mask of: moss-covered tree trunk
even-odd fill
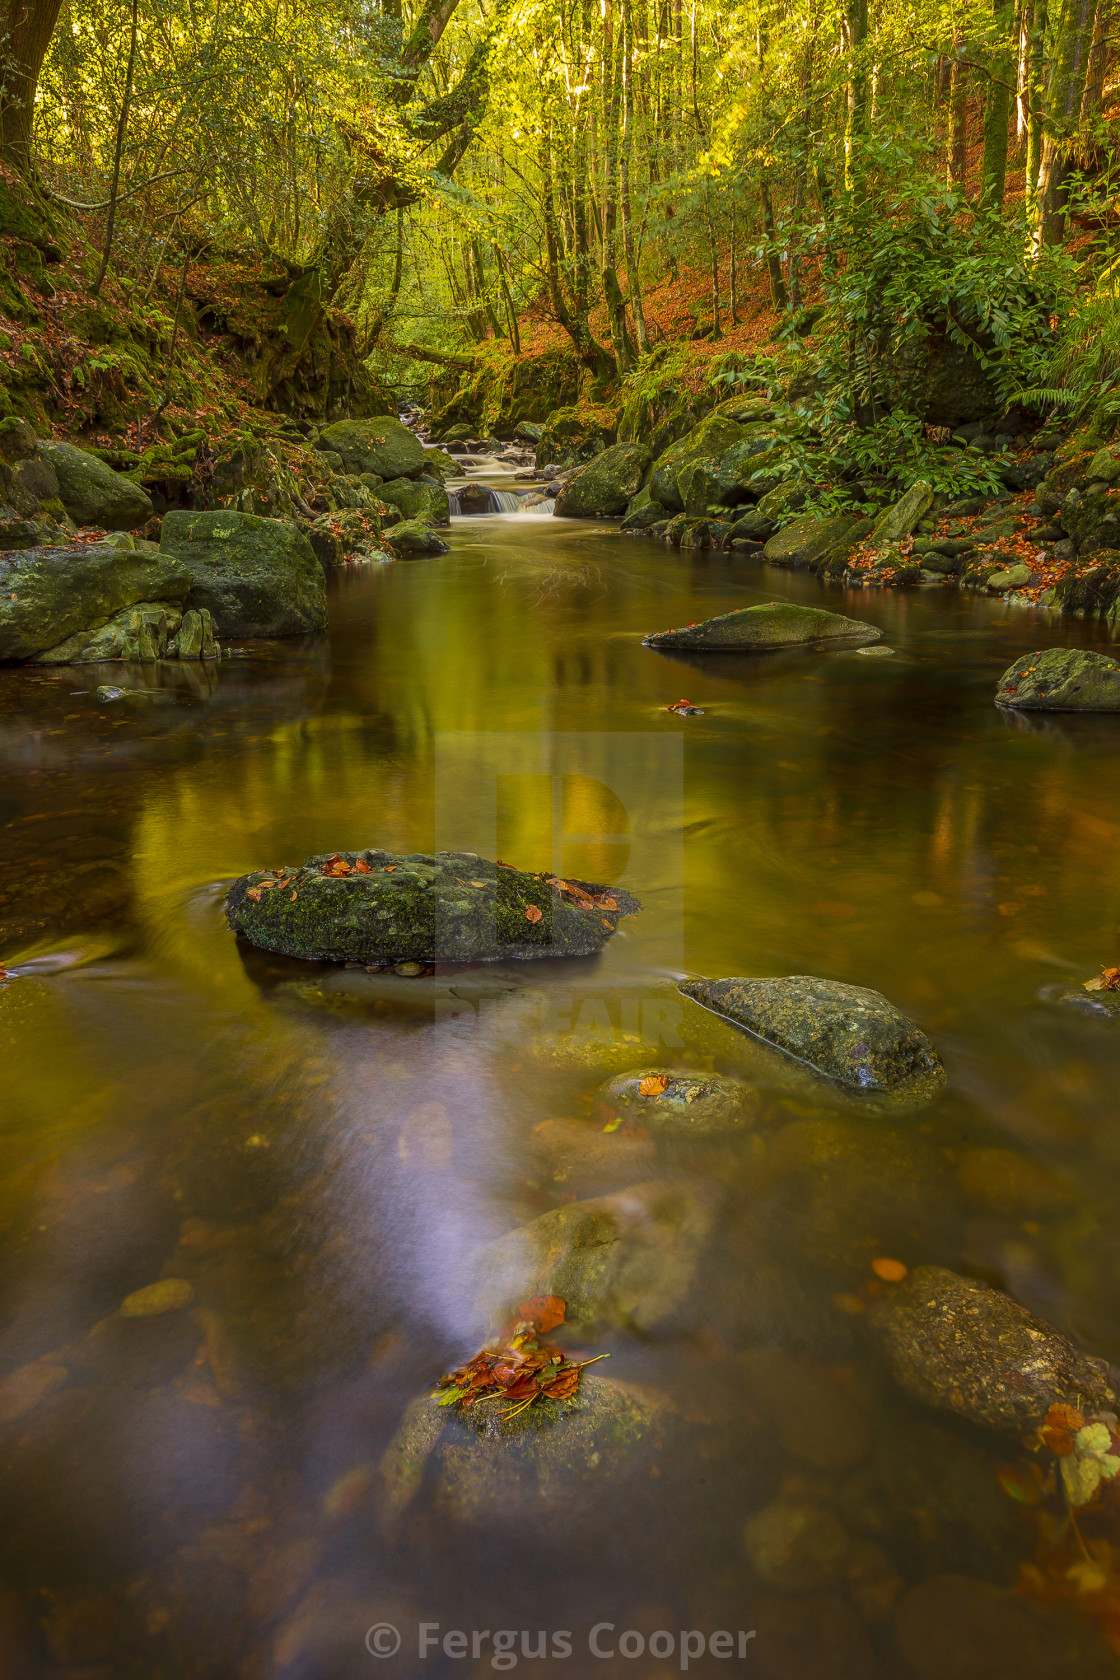
[[[0,103],[0,148],[7,160],[23,173],[29,173],[35,99],[40,72],[61,8],[61,0],[8,0],[2,5],[4,72]]]
[[[1003,203],[1006,179],[1012,77],[1014,66],[1012,38],[1012,7],[1008,0],[996,0],[994,11],[995,37],[990,58],[991,75],[984,118],[981,200],[997,210]]]
[[[1068,196],[1068,181],[1074,165],[1073,153],[1085,88],[1096,12],[1096,0],[1064,0],[1054,43],[1054,53],[1046,94],[1042,153],[1036,201],[1037,207],[1036,246],[1057,245],[1063,240]]]

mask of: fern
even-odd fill
[[[1017,389],[1009,393],[1009,402],[1019,403],[1029,407],[1064,407],[1075,408],[1090,396],[1090,387],[1084,386],[1071,388],[1043,385]]]

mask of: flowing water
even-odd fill
[[[1120,1359],[1118,1029],[1037,1001],[1047,983],[1082,980],[1117,958],[1120,773],[1115,718],[1012,718],[991,703],[997,674],[1032,646],[1101,636],[950,591],[845,595],[730,555],[677,553],[591,525],[498,518],[454,521],[448,557],[333,574],[329,638],[237,648],[219,669],[137,668],[124,678],[154,699],[104,705],[91,691],[122,668],[0,672],[0,1033],[0,1674],[96,1680],[345,1680],[361,1675],[737,1673],[772,1680],[972,1680],[1114,1671],[1098,1627],[1115,1630],[1108,1521],[1090,1513],[1077,1536],[1021,1497],[1031,1455],[906,1401],[881,1367],[867,1321],[875,1258],[949,1265],[1000,1285],[1099,1354]],[[505,966],[406,978],[291,963],[239,949],[221,917],[222,885],[244,870],[370,845],[408,852],[449,847],[629,888],[646,906],[594,962]],[[484,1246],[554,1208],[609,1196],[632,1254],[612,1317],[558,1341],[596,1356],[617,1413],[596,1444],[564,1426],[496,1446],[456,1425],[436,1444],[415,1403],[486,1338]],[[680,975],[816,974],[881,989],[933,1037],[950,1071],[947,1093],[928,1111],[869,1114],[682,1001]],[[665,1064],[721,1069],[757,1087],[756,1122],[734,1142],[603,1133],[593,1092],[618,1069]],[[880,624],[892,653],[674,657],[642,647],[643,633],[775,597],[822,603]],[[1077,1613],[1061,1657],[1001,1589],[1022,1583]],[[174,1278],[146,1316],[117,1310],[131,1293]],[[800,1553],[773,1537],[784,1521],[812,1530]]]

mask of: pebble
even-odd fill
[[[125,1317],[141,1317],[152,1316],[187,1306],[194,1300],[194,1288],[186,1279],[169,1278],[145,1287],[128,1295],[121,1304],[120,1313]]]
[[[68,1371],[60,1365],[44,1361],[38,1361],[18,1368],[0,1381],[0,1425],[21,1419],[50,1394],[65,1385],[68,1379]]]
[[[424,974],[425,966],[421,961],[410,960],[399,963],[394,966],[393,972],[402,977],[418,977]]]
[[[838,1516],[826,1507],[781,1498],[756,1513],[747,1521],[743,1537],[745,1550],[754,1569],[769,1584],[788,1591],[817,1592],[837,1584],[841,1580],[851,1548],[850,1536]]]
[[[875,647],[862,648],[855,650],[859,656],[876,658],[893,656],[895,649],[884,646],[873,646]]]

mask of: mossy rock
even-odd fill
[[[371,850],[337,855],[351,868],[344,874],[323,874],[332,857],[314,855],[295,870],[258,871],[237,880],[226,897],[229,926],[260,948],[310,960],[392,964],[404,961],[489,961],[595,955],[615,931],[622,916],[641,908],[630,895],[579,882],[598,902],[588,910],[541,878],[460,853],[399,855]]]
[[[566,467],[586,463],[604,451],[616,440],[617,419],[613,411],[580,405],[570,405],[555,410],[548,415],[534,455],[538,467],[555,464]]]
[[[1023,656],[1005,671],[997,687],[996,704],[1005,708],[1067,712],[1120,712],[1120,663],[1108,656],[1084,649],[1050,648]]]
[[[845,516],[823,517],[809,515],[791,521],[780,531],[766,542],[763,553],[767,562],[783,566],[812,568],[815,562],[839,544],[856,545],[867,535],[870,525],[868,520]],[[764,504],[760,504],[757,515],[764,520],[767,516]]]
[[[1115,610],[1120,594],[1120,550],[1102,549],[1083,559],[1077,559],[1054,587],[1052,603],[1062,611],[1089,617],[1111,615]]]
[[[448,544],[441,539],[425,519],[411,519],[397,522],[384,532],[384,539],[396,557],[403,559],[441,556],[449,552]]]
[[[683,470],[701,460],[706,460],[713,464],[732,445],[743,440],[743,427],[724,416],[710,416],[691,429],[687,434],[662,454],[654,463],[650,481],[651,495],[666,507],[684,512],[685,505],[680,480]]]
[[[878,640],[882,633],[877,627],[817,608],[801,606],[793,603],[773,602],[720,615],[692,626],[653,634],[643,639],[645,646],[718,651],[722,650],[764,652],[799,646],[821,645],[833,642],[862,643]]]
[[[921,520],[931,509],[935,500],[935,493],[927,481],[919,480],[909,487],[898,502],[882,511],[875,521],[871,534],[873,540],[880,543],[889,544],[897,543],[913,532]]]
[[[191,586],[191,572],[171,555],[120,549],[105,543],[34,549],[0,556],[0,662],[23,662],[56,647],[77,634],[106,625],[115,614],[138,603],[182,602]]]
[[[680,992],[829,1078],[861,1092],[912,1093],[923,1098],[933,1095],[946,1080],[941,1058],[925,1034],[878,991],[809,976],[777,978],[731,978],[681,983]]]
[[[44,443],[42,452],[57,478],[59,498],[70,517],[80,525],[98,526],[106,530],[135,529],[146,523],[153,513],[151,499],[140,486],[108,467],[94,455],[68,444]]]
[[[175,509],[163,518],[160,549],[187,567],[192,579],[187,605],[209,611],[223,639],[232,636],[293,636],[325,628],[327,620],[325,581],[322,569],[306,536],[289,522],[226,510],[195,513]]]
[[[1106,549],[1120,548],[1120,489],[1107,489],[1103,485],[1081,492],[1072,489],[1062,505],[1060,517],[1062,525],[1076,545],[1079,556]]]
[[[365,420],[340,421],[321,429],[318,445],[341,456],[344,471],[354,474],[373,473],[388,481],[403,477],[416,479],[425,469],[426,453],[420,441],[395,416],[381,415]]]
[[[740,1082],[715,1073],[648,1066],[621,1074],[608,1081],[596,1094],[596,1110],[607,1121],[621,1118],[632,1124],[670,1134],[689,1136],[741,1131],[753,1122],[758,1108],[756,1092]]]
[[[450,512],[447,493],[435,479],[425,477],[420,479],[398,478],[382,483],[377,490],[378,497],[398,510],[405,520],[425,520],[435,525],[446,526],[450,524]]]
[[[556,517],[594,518],[615,517],[627,511],[629,503],[641,487],[652,459],[650,451],[644,444],[623,442],[606,448],[564,484],[555,506]]]

